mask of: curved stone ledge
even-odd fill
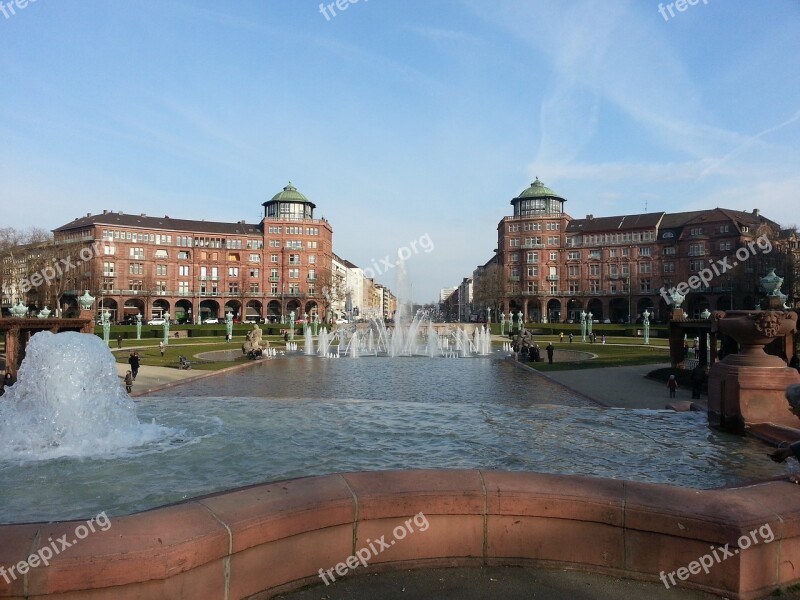
[[[318,581],[318,571],[330,569],[379,539],[392,540],[398,528],[407,528],[404,537],[349,572],[365,572],[426,566],[537,565],[559,566],[658,582],[661,572],[672,573],[727,543],[732,552],[739,538],[757,530],[771,531],[775,538],[768,544],[760,533],[757,544],[711,566],[708,573],[691,574],[681,585],[740,599],[756,598],[800,580],[800,487],[777,481],[731,489],[701,490],[589,477],[473,470],[405,470],[338,474],[269,483],[216,494],[138,514],[113,518],[107,531],[97,531],[16,579],[0,573],[0,598],[104,599],[163,598],[268,598],[281,591]],[[8,569],[65,534],[70,540],[81,521],[0,526],[0,567]]]

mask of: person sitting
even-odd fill
[[[184,355],[180,355],[179,358],[179,369],[183,370],[187,370],[191,368],[191,364],[188,360]]]

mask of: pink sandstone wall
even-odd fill
[[[688,579],[683,585],[743,599],[756,598],[800,579],[800,487],[778,480],[740,488],[705,491],[592,477],[470,470],[421,470],[350,473],[299,479],[253,486],[129,516],[112,517],[109,530],[92,534],[52,559],[49,566],[38,566],[8,583],[0,576],[0,599],[47,598],[55,600],[169,598],[268,598],[279,592],[320,581],[318,571],[332,568],[382,536],[392,540],[394,528],[421,512],[428,524],[426,531],[411,525],[416,530],[347,575],[378,570],[450,565],[533,565],[558,566],[658,582],[660,571],[674,572],[709,552],[709,546],[736,545],[737,538],[767,524],[775,536],[771,543],[758,543]],[[0,526],[0,566],[10,567],[64,534],[73,535],[77,522]]]

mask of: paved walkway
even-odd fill
[[[326,587],[323,583],[276,597],[285,600],[360,600],[364,599],[401,600],[417,599],[436,600],[531,600],[713,600],[719,600],[718,596],[680,588],[666,588],[662,583],[648,583],[606,576],[559,569],[508,567],[425,569],[346,576]],[[789,594],[780,597],[796,599],[797,595]]]
[[[547,373],[539,373],[554,380],[567,387],[592,398],[609,407],[635,409],[664,409],[669,401],[691,401],[691,390],[678,388],[675,399],[671,400],[665,383],[646,378],[646,374],[655,369],[671,367],[669,363],[655,364],[551,372]],[[704,405],[707,399],[704,395],[698,402]]]
[[[172,368],[141,365],[136,379],[134,382],[132,395],[138,396],[148,391],[158,387],[208,373],[208,371],[188,370],[181,370]],[[125,374],[129,367],[128,363],[116,363],[117,372],[120,377],[124,379]]]

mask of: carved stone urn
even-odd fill
[[[795,333],[797,329],[797,312],[781,310],[738,311],[717,311],[712,314],[712,330],[729,336],[736,340],[741,347],[738,353],[728,355],[712,366],[708,381],[708,419],[710,425],[734,433],[744,433],[748,425],[759,423],[773,423],[797,427],[800,423],[787,407],[784,394],[788,386],[800,383],[800,374],[785,363],[780,357],[768,354],[764,351],[764,347],[775,339]]]
[[[786,367],[786,363],[777,356],[767,354],[764,350],[765,346],[777,338],[796,332],[797,328],[797,313],[790,311],[766,311],[755,310],[751,311],[717,311],[713,313],[714,325],[716,330],[735,339],[741,347],[739,353],[726,356],[722,362],[729,364],[745,366]]]

